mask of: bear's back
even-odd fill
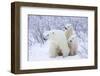
[[[55,42],[61,46],[65,46],[67,43],[67,41],[64,31],[60,30],[53,30],[55,34],[54,38]]]

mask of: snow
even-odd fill
[[[72,59],[76,60],[75,59],[87,58],[85,55],[87,54],[83,51],[85,50],[81,48],[83,47],[79,46],[79,48],[76,55],[74,56],[68,56],[66,57],[58,56],[55,58],[53,58],[49,57],[49,47],[48,42],[45,42],[44,45],[38,44],[36,44],[29,48],[29,59],[28,57],[29,61],[37,61],[50,60],[58,60],[69,59],[67,60]],[[81,51],[81,52],[80,53],[80,51]]]

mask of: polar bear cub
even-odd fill
[[[60,30],[52,30],[50,31],[46,31],[44,34],[44,38],[48,39],[49,43],[49,51],[50,57],[54,57],[58,56],[58,53],[61,52],[63,56],[64,57],[68,56],[70,51],[70,49],[69,49],[66,37],[64,31]]]
[[[70,53],[68,54],[72,56],[75,55],[78,49],[78,41],[76,35],[76,33],[72,25],[73,24],[67,24],[65,27],[65,35],[67,39],[69,48],[70,48]]]
[[[71,56],[76,55],[76,54],[78,47],[78,42],[75,36],[71,36],[68,40],[68,45],[70,49],[70,51],[69,55]]]
[[[64,28],[65,28],[65,34],[68,40],[73,34],[75,37],[76,34],[74,29],[72,25],[73,24],[66,24]]]

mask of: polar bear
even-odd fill
[[[65,57],[69,55],[70,50],[68,46],[68,45],[64,31],[60,30],[53,30],[49,31],[44,32],[43,36],[44,34],[44,39],[48,39],[49,43],[49,51],[50,57],[54,57],[59,56],[57,55],[61,52],[63,57]]]
[[[66,24],[64,28],[65,28],[65,34],[68,40],[72,35],[76,35],[75,31],[72,25],[73,24]]]
[[[76,33],[72,25],[73,24],[67,24],[65,27],[65,35],[67,39],[69,48],[70,48],[70,53],[68,54],[72,56],[75,55],[78,49],[78,42],[77,38]]]
[[[68,54],[71,56],[76,55],[77,49],[78,51],[78,42],[75,36],[74,35],[72,36],[68,39],[68,45],[70,49],[70,53]]]

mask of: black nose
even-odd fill
[[[42,39],[46,40],[48,39],[44,38]]]
[[[65,30],[67,30],[66,26],[65,28],[64,26]]]
[[[67,30],[67,29],[64,25],[64,29]]]

